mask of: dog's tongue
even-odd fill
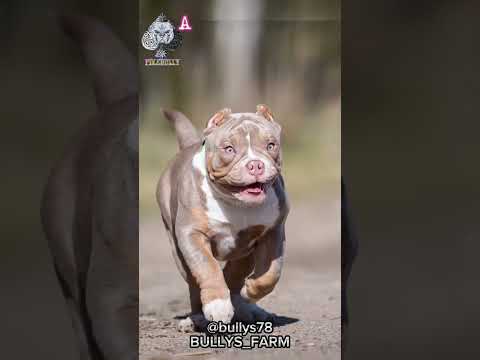
[[[263,190],[261,185],[257,183],[255,184],[249,185],[244,191],[248,193],[253,195],[257,195],[261,193],[262,193]]]

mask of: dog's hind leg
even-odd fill
[[[258,244],[254,250],[255,264],[254,272],[252,276],[245,280],[245,284],[241,291],[242,297],[250,303],[254,303],[267,295],[273,290],[280,278],[283,262],[283,258],[285,235],[284,225],[280,224],[275,228],[267,232],[262,239],[258,239]]]
[[[224,276],[231,293],[231,297],[235,312],[234,315],[234,319],[242,322],[251,323],[257,321],[266,321],[272,319],[274,316],[255,304],[247,302],[240,294],[240,292],[245,283],[245,279],[253,272],[255,264],[254,254],[251,254],[247,256],[236,260],[228,261],[223,270]]]
[[[92,331],[104,360],[131,360],[138,359],[138,281],[137,274],[133,273],[116,258],[104,248],[99,248],[104,245],[98,243],[93,254],[88,276],[87,291],[87,307],[92,326]]]
[[[60,284],[61,290],[65,299],[72,326],[75,336],[78,353],[80,360],[101,360],[100,354],[94,340],[90,324],[87,323],[88,318],[83,299],[82,291],[80,291],[79,287],[72,289],[73,284],[69,284],[64,278],[58,269],[57,265],[55,265],[55,271]]]
[[[79,360],[100,360],[101,358],[95,343],[93,340],[91,332],[88,329],[89,325],[85,323],[85,312],[81,310],[79,304],[75,302],[74,298],[66,298],[66,302],[70,315],[72,323],[72,326],[76,336],[79,356]]]
[[[228,261],[225,266],[223,270],[224,277],[231,294],[239,294],[242,288],[245,283],[245,279],[253,272],[254,266],[254,258],[253,254],[249,254],[249,255],[239,259],[233,260]]]

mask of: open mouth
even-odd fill
[[[250,185],[236,187],[238,192],[240,193],[247,194],[255,196],[261,195],[265,193],[267,187],[267,183],[254,182],[256,183],[248,184]]]

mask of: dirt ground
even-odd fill
[[[282,277],[274,292],[261,301],[259,305],[278,316],[284,324],[275,328],[272,335],[291,335],[291,349],[222,350],[206,349],[189,349],[189,335],[176,331],[177,317],[189,313],[188,290],[175,265],[160,216],[143,221],[140,228],[140,360],[192,358],[204,360],[245,359],[340,359],[340,308],[341,304],[340,291],[340,199],[323,199],[314,201],[300,202],[291,201],[291,211],[286,225],[287,235],[287,244],[286,257]]]

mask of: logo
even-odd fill
[[[183,38],[181,32],[193,30],[189,22],[188,16],[184,15],[181,19],[181,24],[177,29],[175,26],[164,14],[157,17],[144,33],[141,40],[143,47],[147,50],[154,51],[154,58],[144,58],[146,66],[156,65],[165,66],[176,66],[180,65],[181,59],[172,59],[168,58],[168,53],[174,51],[182,45]]]

